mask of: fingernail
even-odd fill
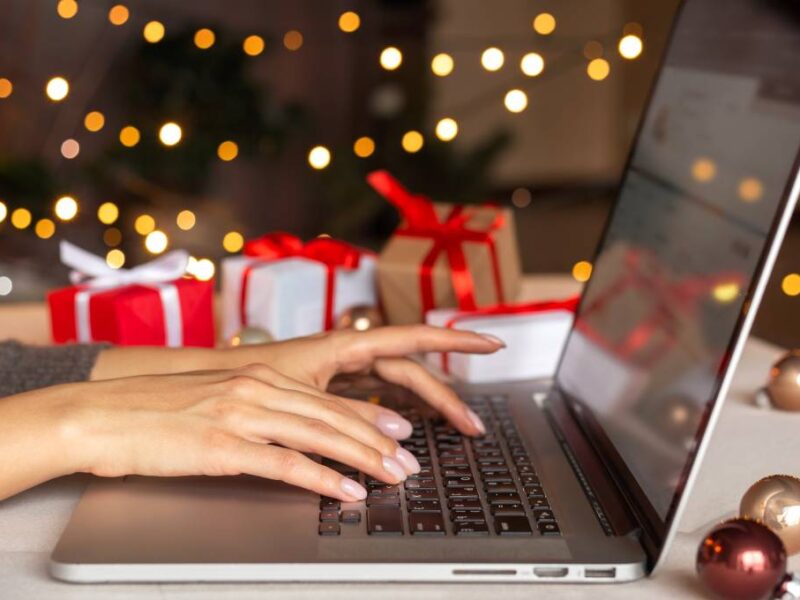
[[[383,457],[382,463],[385,471],[393,476],[393,477],[402,481],[406,479],[407,475],[401,464],[394,459],[389,457]]]
[[[483,422],[478,415],[469,408],[466,408],[466,414],[474,426],[479,430],[481,434],[486,434],[486,428]]]
[[[346,495],[355,500],[362,500],[366,498],[367,494],[366,489],[356,482],[347,478],[343,478],[340,483],[340,487]]]
[[[417,473],[421,470],[421,466],[415,456],[404,448],[398,448],[396,452],[396,457],[398,461],[404,468],[407,474],[412,474]]]
[[[488,341],[494,344],[504,348],[506,347],[506,343],[499,338],[491,334],[485,333],[480,333],[479,335]]]
[[[376,421],[377,428],[384,434],[397,440],[404,439],[410,436],[412,432],[412,425],[409,421],[398,415],[390,412],[386,412],[379,415]]]

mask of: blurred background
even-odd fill
[[[377,250],[397,223],[397,213],[364,183],[365,173],[386,167],[413,190],[443,201],[494,202],[515,208],[523,268],[529,273],[564,273],[584,282],[659,61],[679,1],[581,0],[223,0],[106,2],[99,0],[0,0],[0,302],[42,300],[47,290],[67,282],[67,269],[58,263],[58,239],[67,239],[105,257],[112,267],[136,265],[172,248],[187,248],[195,258],[191,269],[201,278],[211,278],[222,256],[240,251],[244,238],[284,229],[308,238],[327,233]],[[800,333],[800,222],[795,218],[756,323],[756,334],[783,345],[797,346]]]

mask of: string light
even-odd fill
[[[250,56],[259,56],[264,50],[265,46],[264,39],[258,35],[249,35],[243,42],[243,51]]]
[[[579,261],[573,266],[572,271],[572,275],[575,280],[579,282],[584,282],[588,281],[591,276],[592,270],[593,268],[591,263],[587,261]]]
[[[453,140],[458,134],[458,122],[449,116],[438,121],[435,128],[435,135],[441,140],[447,142]]]
[[[354,153],[361,158],[367,158],[373,154],[375,150],[375,142],[369,137],[365,136],[357,139],[354,144]]]
[[[110,23],[116,26],[120,26],[124,24],[128,21],[129,17],[129,11],[127,7],[123,5],[119,4],[114,6],[109,10],[108,17]]]
[[[168,236],[162,230],[153,230],[145,237],[145,247],[147,251],[153,254],[161,254],[167,249],[169,241]]]
[[[182,129],[176,122],[168,122],[163,124],[159,130],[159,139],[163,145],[170,147],[177,145],[182,140]]]
[[[12,212],[11,217],[11,222],[14,227],[18,229],[26,229],[30,225],[32,221],[32,217],[31,213],[28,209],[22,208],[17,208]]]
[[[119,210],[116,204],[112,202],[105,202],[98,207],[97,216],[98,220],[103,224],[110,225],[116,222],[119,217]]]
[[[0,278],[0,296],[7,296],[12,292],[13,288],[13,284],[11,279],[5,275]]]
[[[77,157],[80,151],[80,144],[75,140],[70,138],[62,142],[60,149],[62,156],[67,159],[73,159]]]
[[[124,266],[126,258],[124,252],[118,249],[111,249],[106,255],[106,262],[108,266],[114,269],[118,269]]]
[[[38,221],[35,226],[34,230],[36,235],[41,239],[48,239],[52,237],[55,233],[55,223],[49,219],[45,218]]]
[[[209,281],[214,277],[215,271],[215,266],[213,262],[206,258],[195,260],[193,264],[190,259],[191,271],[187,267],[187,271],[197,279],[201,281]]]
[[[74,0],[59,0],[57,7],[57,12],[60,17],[64,19],[70,19],[77,15],[79,8],[78,3]]]
[[[726,283],[721,283],[715,286],[712,291],[712,296],[717,302],[724,303],[728,303],[733,301],[739,296],[740,290],[740,286],[734,282],[728,282]]]
[[[444,53],[439,53],[432,58],[431,65],[432,72],[439,77],[444,77],[450,75],[454,69],[454,60],[451,55]]]
[[[176,219],[176,223],[178,227],[182,230],[186,231],[190,230],[195,226],[196,222],[196,216],[192,211],[188,210],[183,210],[178,213]]]
[[[528,105],[528,99],[527,95],[524,91],[517,89],[512,89],[506,93],[504,100],[504,104],[507,110],[513,113],[519,113],[525,110]]]
[[[0,201],[0,223],[4,222],[7,217],[8,213],[8,209],[6,204],[4,202]]]
[[[137,128],[129,125],[122,128],[119,135],[119,139],[122,145],[129,147],[134,147],[140,142],[141,134]]]
[[[533,52],[524,55],[521,60],[520,65],[521,70],[526,76],[535,77],[542,73],[545,65],[543,57],[540,54]]]
[[[491,72],[497,71],[503,66],[505,59],[503,52],[499,49],[495,47],[491,47],[484,50],[481,56],[481,63],[484,69]]]
[[[103,236],[103,240],[106,245],[110,247],[114,247],[119,245],[122,240],[122,232],[118,228],[114,227],[110,227],[105,230]]]
[[[532,23],[533,28],[539,35],[550,35],[556,30],[556,19],[551,13],[541,13],[535,17]]]
[[[785,276],[782,281],[782,290],[787,296],[794,297],[800,295],[800,274],[792,273]]]
[[[165,27],[161,22],[153,20],[147,23],[143,29],[143,36],[146,41],[150,43],[156,43],[162,40],[165,34]]]
[[[401,66],[403,59],[402,52],[397,48],[393,46],[390,46],[383,49],[380,55],[379,61],[381,66],[386,70],[390,71],[395,70]]]
[[[691,170],[692,176],[696,181],[704,183],[712,180],[715,178],[717,169],[714,161],[706,157],[702,157],[695,160],[692,165]]]
[[[286,49],[293,51],[297,51],[302,47],[303,43],[303,37],[301,33],[297,30],[290,30],[284,35],[283,39],[283,43]]]
[[[59,76],[55,76],[48,81],[45,88],[46,94],[51,101],[58,102],[64,100],[67,96],[69,92],[69,82],[63,77]]]
[[[643,50],[643,42],[637,35],[629,34],[621,38],[618,45],[618,50],[621,56],[626,59],[631,60],[635,59],[640,56]]]
[[[597,58],[590,61],[587,66],[587,73],[590,78],[595,81],[602,81],[610,74],[610,65],[607,60],[601,58]]]
[[[78,212],[78,203],[72,196],[63,196],[58,198],[54,206],[54,210],[56,217],[63,221],[69,221],[75,218]]]
[[[739,196],[744,202],[751,203],[760,200],[763,194],[763,185],[760,180],[754,177],[748,177],[741,180],[738,187],[738,192]]]
[[[234,253],[240,251],[244,244],[244,236],[239,232],[235,231],[226,232],[222,243],[224,250],[230,253]]]
[[[92,111],[87,113],[84,119],[84,125],[87,130],[91,132],[96,132],[100,130],[104,127],[105,121],[105,117],[101,112],[97,111]]]
[[[4,99],[9,97],[13,91],[13,84],[9,79],[5,78],[0,78],[0,99]]]
[[[194,44],[200,49],[209,49],[214,45],[216,37],[213,31],[207,28],[202,28],[197,31],[194,36]]]
[[[360,16],[356,12],[348,11],[341,14],[338,21],[338,25],[341,31],[348,33],[353,33],[359,29],[361,22]]]
[[[329,149],[324,146],[319,145],[312,148],[308,154],[308,161],[311,167],[318,170],[324,169],[330,164],[331,156]]]
[[[143,236],[147,235],[155,230],[156,223],[154,218],[147,214],[142,214],[136,218],[134,224],[134,228],[137,233]]]
[[[238,155],[239,150],[238,146],[235,142],[227,140],[223,142],[218,146],[217,153],[218,157],[222,160],[228,162],[234,160]]]
[[[401,143],[404,150],[409,153],[415,153],[421,150],[424,144],[424,136],[418,131],[412,130],[405,133],[402,138]]]

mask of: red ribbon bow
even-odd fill
[[[335,276],[337,267],[352,270],[359,267],[361,257],[365,251],[342,241],[326,238],[317,238],[305,243],[299,237],[283,232],[274,232],[246,242],[243,255],[260,259],[245,268],[242,275],[242,284],[240,296],[240,316],[243,327],[248,321],[246,307],[250,276],[253,270],[270,262],[286,258],[305,258],[323,264],[327,270],[324,324],[326,330],[333,328],[333,316],[335,289]]]
[[[387,171],[381,170],[370,173],[367,177],[368,183],[395,206],[406,222],[395,231],[395,236],[429,238],[434,244],[423,260],[419,271],[422,315],[423,322],[427,311],[434,308],[433,267],[441,254],[445,253],[449,262],[451,279],[459,310],[473,310],[477,308],[474,291],[475,284],[467,263],[462,243],[473,242],[486,244],[489,250],[498,303],[504,303],[503,290],[493,232],[503,225],[503,215],[498,213],[488,229],[483,231],[470,230],[466,224],[470,217],[461,205],[455,205],[443,221],[439,220],[432,202],[427,197],[411,194]]]

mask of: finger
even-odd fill
[[[342,402],[344,403],[363,418],[374,425],[386,435],[397,440],[402,440],[408,438],[412,433],[413,428],[410,422],[394,411],[365,401],[342,398]]]
[[[407,388],[419,396],[443,415],[458,429],[467,435],[482,435],[486,433],[486,428],[482,421],[469,407],[464,404],[453,390],[438,380],[422,366],[410,359],[396,358],[385,358],[374,361],[374,369],[377,374],[388,381]]]

